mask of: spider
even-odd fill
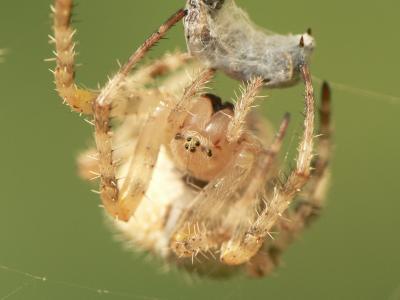
[[[329,176],[328,167],[330,152],[330,92],[327,83],[322,88],[321,120],[317,156],[314,156],[314,96],[308,64],[301,64],[298,69],[305,81],[305,100],[304,131],[300,140],[296,165],[284,181],[275,166],[289,122],[289,115],[285,116],[274,138],[270,125],[252,109],[261,89],[266,83],[264,77],[253,77],[242,87],[240,96],[234,105],[224,102],[217,96],[204,91],[214,75],[215,69],[205,68],[188,54],[179,52],[168,54],[153,62],[130,72],[153,45],[163,37],[172,26],[185,17],[187,11],[179,10],[148,38],[100,91],[94,91],[78,88],[75,83],[73,30],[71,26],[72,0],[56,0],[53,9],[54,21],[54,35],[51,39],[56,48],[56,66],[54,73],[57,92],[74,111],[93,117],[95,145],[78,157],[79,172],[83,178],[100,181],[100,196],[109,221],[125,239],[133,244],[135,249],[142,249],[187,270],[210,276],[224,276],[244,271],[251,276],[261,277],[272,272],[279,264],[281,254],[321,209]],[[271,232],[280,232],[275,238]]]

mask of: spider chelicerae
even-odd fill
[[[222,276],[243,270],[252,276],[263,276],[272,272],[278,264],[282,253],[318,212],[322,206],[329,177],[328,165],[330,153],[330,94],[328,84],[323,84],[319,133],[314,131],[314,96],[310,73],[306,59],[292,66],[292,75],[295,70],[305,81],[305,95],[304,130],[300,139],[296,164],[284,181],[279,174],[276,161],[289,123],[289,115],[284,117],[275,137],[268,123],[252,109],[262,87],[271,83],[262,73],[248,79],[234,105],[222,102],[220,98],[204,91],[218,67],[230,74],[226,66],[202,67],[202,61],[209,65],[216,61],[195,54],[196,45],[188,43],[192,56],[199,56],[199,61],[186,53],[175,52],[130,72],[153,45],[163,37],[170,28],[184,17],[187,24],[194,15],[190,9],[206,9],[193,4],[208,5],[214,1],[188,1],[188,10],[180,10],[164,23],[151,37],[147,39],[100,91],[94,91],[78,88],[74,80],[74,31],[70,25],[72,0],[54,0],[54,36],[51,40],[56,46],[56,66],[54,73],[57,90],[62,99],[75,111],[93,117],[95,147],[87,150],[78,158],[80,175],[87,179],[99,179],[102,204],[111,223],[137,249],[143,249],[188,270],[212,276]],[[306,41],[301,37],[299,42],[290,48],[301,53]],[[318,135],[318,149],[314,154],[314,141]],[[212,33],[203,41],[212,42]],[[211,9],[220,9],[222,5],[212,5]],[[285,78],[292,84],[294,77],[279,77]],[[191,30],[186,24],[186,33]]]

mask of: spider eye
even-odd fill
[[[192,137],[188,137],[186,140],[187,142],[191,142],[192,141]]]
[[[196,147],[199,147],[200,145],[200,141],[196,141],[195,144]]]
[[[207,152],[207,156],[210,157],[212,157],[213,153],[212,154],[212,150],[209,149]]]
[[[187,144],[185,144],[185,149],[188,150],[189,149],[189,145]]]

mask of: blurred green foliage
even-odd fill
[[[52,56],[52,48],[47,42],[51,26],[49,0],[22,1],[0,0],[0,47],[9,49],[5,61],[0,66],[0,122],[1,136],[0,159],[0,267],[0,299],[225,299],[350,299],[400,299],[399,178],[400,156],[399,125],[400,101],[334,89],[335,152],[333,164],[333,179],[327,206],[322,217],[285,256],[285,265],[271,278],[252,280],[240,277],[229,281],[191,280],[182,272],[162,273],[158,262],[146,262],[142,256],[133,255],[114,240],[110,229],[104,224],[97,196],[89,192],[90,187],[76,176],[75,156],[90,142],[91,129],[81,118],[62,105],[54,90],[53,78],[44,59]],[[317,77],[398,96],[400,42],[398,37],[400,2],[392,0],[371,1],[237,1],[243,5],[257,24],[278,32],[301,32],[311,26],[318,43],[311,70]],[[78,61],[84,64],[78,71],[78,81],[90,88],[105,82],[106,76],[117,69],[116,59],[124,60],[166,17],[185,4],[183,0],[128,1],[80,0],[76,9],[75,25],[78,29]],[[293,135],[301,131],[302,86],[291,89],[268,91],[269,98],[261,105],[265,115],[276,124],[286,110],[296,117],[291,126]],[[178,24],[148,57],[155,58],[167,50],[185,49],[182,26]],[[237,83],[220,75],[214,85],[217,92],[225,98],[231,98]],[[47,277],[45,282],[7,270],[4,266]],[[96,289],[123,292],[127,295],[97,293]]]

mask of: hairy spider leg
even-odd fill
[[[73,2],[72,0],[56,0],[52,8],[54,20],[54,24],[53,28],[54,32],[54,37],[50,37],[51,41],[55,43],[56,67],[53,73],[54,73],[56,88],[61,98],[75,111],[86,114],[92,114],[92,103],[96,97],[96,93],[90,91],[85,89],[78,88],[75,82],[75,67],[74,63],[75,55],[75,42],[72,40],[76,32],[70,25],[71,21]]]
[[[279,234],[275,240],[271,241],[263,255],[269,257],[264,260],[265,264],[260,266],[260,261],[252,261],[252,265],[257,266],[257,276],[264,276],[272,272],[280,263],[280,258],[282,254],[318,216],[323,207],[330,179],[329,163],[331,159],[332,147],[332,143],[331,106],[331,95],[330,88],[327,82],[324,82],[322,86],[320,113],[320,124],[318,136],[317,155],[312,163],[311,178],[305,187],[303,192],[297,196],[299,201],[294,211],[288,212],[279,224]]]
[[[221,260],[225,263],[231,265],[239,265],[249,261],[259,251],[272,228],[283,215],[286,210],[292,202],[293,198],[300,192],[309,179],[313,154],[314,124],[314,96],[312,83],[308,66],[306,64],[302,66],[301,70],[305,83],[305,108],[304,131],[298,150],[297,164],[294,170],[292,171],[287,180],[282,186],[275,189],[274,194],[267,206],[260,214],[241,239],[239,243],[226,249],[221,256]]]
[[[153,45],[159,41],[167,32],[171,27],[184,17],[185,13],[183,10],[179,10],[160,27],[157,32],[153,33],[131,56],[126,64],[122,66],[118,73],[107,83],[98,96],[93,104],[93,108],[95,120],[95,138],[99,156],[100,184],[100,193],[103,204],[106,210],[114,217],[124,221],[128,221],[134,212],[144,193],[143,186],[139,184],[128,189],[124,188],[124,193],[119,193],[118,182],[116,176],[116,167],[113,160],[113,152],[111,132],[110,115],[112,103],[112,96],[115,91],[124,81],[132,68],[140,61]],[[155,119],[157,114],[162,118],[166,109],[158,106],[149,119],[145,126],[152,128],[157,127]],[[146,145],[151,149],[147,152],[152,156],[157,157],[160,142],[157,136],[155,139],[150,141],[152,145]],[[137,147],[143,147],[139,143]],[[135,149],[136,154],[139,149]],[[140,139],[145,137],[138,137]]]
[[[231,120],[228,127],[227,136],[227,140],[232,143],[238,141],[243,135],[246,130],[246,119],[251,110],[264,83],[263,79],[261,77],[257,77],[250,81],[246,89],[242,91],[242,94],[240,98],[235,104],[234,115]]]

